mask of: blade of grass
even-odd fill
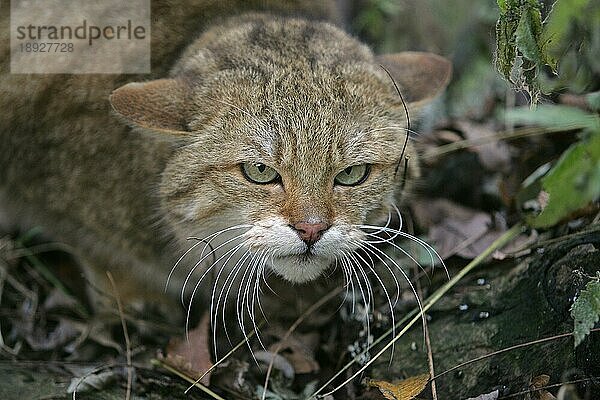
[[[214,399],[219,400],[226,400],[215,393],[207,387],[196,381],[192,378],[186,375],[166,364],[157,359],[152,359],[152,363],[161,367],[185,380],[189,383],[198,388],[205,393],[210,396]]]

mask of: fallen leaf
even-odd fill
[[[549,384],[550,380],[550,376],[545,374],[541,374],[533,378],[532,379],[529,387],[532,392],[532,398],[536,400],[556,400],[556,397],[546,390],[544,388]]]
[[[277,351],[284,357],[285,357],[292,366],[296,374],[305,374],[319,371],[320,367],[314,356],[314,351],[319,342],[319,335],[316,333],[304,334],[306,335],[297,334],[293,334],[284,340],[275,343],[269,346],[269,351],[273,352]]]
[[[487,143],[471,147],[471,151],[476,153],[482,165],[490,171],[507,173],[511,167],[511,156],[510,147],[504,142],[499,140],[489,139],[491,140]],[[467,121],[456,121],[455,124],[463,133],[466,139],[473,140],[479,140],[483,138],[493,138],[496,132],[490,124],[478,124]]]
[[[187,338],[171,338],[166,351],[166,356],[159,355],[159,359],[172,367],[189,376],[195,379],[199,377],[212,366],[209,349],[209,336],[210,331],[208,314],[205,314],[196,328],[193,329],[188,332]],[[210,374],[206,374],[200,382],[205,385],[209,385]]]
[[[101,390],[114,382],[118,376],[116,372],[112,370],[93,373],[89,373],[79,377],[73,377],[67,390],[68,393],[80,393]]]
[[[496,221],[495,225],[490,214],[465,207],[445,199],[437,199],[433,200],[421,198],[411,204],[411,206],[415,217],[419,225],[429,229],[428,239],[433,243],[436,250],[443,259],[456,255],[469,259],[476,257],[494,241],[505,232],[506,226],[500,221]]]
[[[499,395],[499,391],[497,390],[494,391],[486,394],[483,394],[473,398],[469,398],[466,400],[497,400]]]
[[[430,376],[428,373],[410,377],[396,383],[392,383],[380,380],[367,379],[366,384],[370,387],[374,387],[378,388],[385,398],[391,400],[410,400],[414,398],[422,392],[429,381]]]

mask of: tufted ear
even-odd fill
[[[445,88],[450,80],[452,72],[452,65],[448,60],[440,56],[434,54],[421,52],[403,52],[399,53],[377,56],[376,61],[386,68],[395,80],[400,89],[404,100],[410,103],[424,103],[436,96]]]
[[[187,134],[185,102],[189,89],[180,79],[159,79],[151,81],[138,83],[129,83],[113,91],[109,98],[112,107],[116,113],[133,125],[168,134],[181,135]]]

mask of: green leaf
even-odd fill
[[[548,42],[545,38],[541,14],[541,4],[536,0],[497,0],[500,13],[496,26],[496,67],[505,79],[514,84],[516,88],[527,90],[533,103],[537,101],[541,85],[538,75],[541,68],[546,64],[556,71],[556,63],[550,56],[547,50]]]
[[[600,131],[596,131],[585,140],[575,144],[565,151],[557,163],[542,180],[542,191],[540,195],[546,199],[546,204],[542,204],[542,211],[535,217],[529,218],[528,222],[532,227],[539,228],[549,227],[559,222],[574,212],[586,206],[600,197],[600,142]]]
[[[555,129],[581,129],[600,130],[600,118],[599,116],[574,107],[555,105],[540,105],[535,110],[525,107],[508,110],[505,115],[506,119],[514,123],[537,125]]]
[[[561,42],[566,37],[568,32],[572,27],[573,21],[579,19],[585,14],[585,10],[588,6],[591,0],[562,0],[554,2],[546,28],[546,36],[554,49],[558,49]]]
[[[571,309],[571,315],[574,320],[574,336],[575,342],[574,346],[577,347],[591,331],[591,330],[598,321],[600,316],[600,272],[598,278],[587,283],[586,287],[575,301]]]
[[[497,3],[499,8],[503,13],[507,11],[507,1],[505,0],[497,0]]]
[[[498,70],[506,80],[511,81],[511,74],[516,58],[516,46],[515,33],[518,26],[519,18],[518,8],[508,4],[506,1],[499,0],[498,3],[501,13],[496,24],[496,64]]]
[[[543,55],[539,44],[539,40],[541,32],[541,15],[539,9],[526,8],[522,13],[515,33],[517,47],[523,56],[537,64],[540,65],[544,63]]]

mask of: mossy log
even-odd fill
[[[482,266],[428,313],[428,326],[436,375],[467,361],[503,350],[507,350],[453,370],[435,379],[439,399],[455,399],[473,397],[499,389],[500,398],[529,390],[533,377],[548,374],[551,385],[566,381],[580,380],[579,389],[584,398],[600,398],[600,333],[593,333],[578,347],[574,348],[573,336],[568,335],[556,339],[512,349],[510,347],[574,331],[569,310],[577,294],[600,268],[600,234],[597,230],[587,234],[576,234],[543,248],[539,248],[516,265],[504,262],[491,266]],[[392,364],[386,356],[379,360],[369,375],[379,379],[396,380],[428,371],[427,357],[422,330],[414,329],[398,342]],[[513,398],[530,398],[524,394]],[[556,387],[549,392],[556,393]]]

